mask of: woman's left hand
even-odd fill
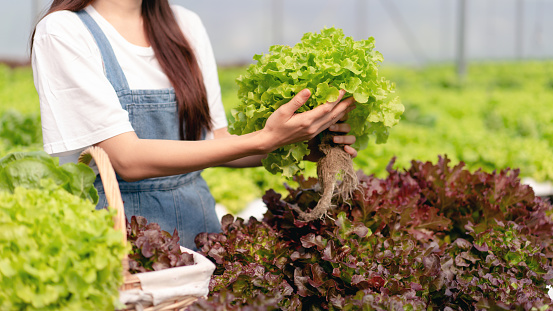
[[[357,155],[357,150],[350,146],[356,142],[356,137],[353,135],[337,135],[333,137],[333,142],[337,144],[344,144],[344,150],[354,159]],[[329,131],[340,133],[349,133],[351,130],[351,126],[346,123],[337,123],[329,127]]]
[[[333,142],[337,144],[344,144],[344,151],[350,155],[354,159],[357,155],[357,150],[350,146],[356,142],[356,137],[352,135],[337,135],[333,137]],[[323,155],[319,149],[318,145],[320,141],[318,136],[309,141],[308,144],[310,150],[310,154],[304,158],[306,160],[314,162],[319,160]],[[351,127],[348,123],[342,123],[347,120],[347,113],[339,122],[334,124],[329,127],[329,131],[339,133],[348,133],[351,131]],[[354,109],[356,107],[353,105],[352,107],[348,108],[348,112]]]

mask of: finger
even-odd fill
[[[324,104],[318,106],[313,109],[303,113],[306,117],[309,116],[321,124],[326,124],[329,120],[333,118],[337,115],[343,112],[347,107],[353,103],[353,98],[351,97],[345,100],[341,101],[345,93],[340,90],[340,94],[338,100],[334,102],[328,102]],[[329,124],[336,123],[337,122],[333,122]],[[326,125],[325,129],[329,126]],[[343,117],[343,115],[340,116]]]
[[[356,106],[354,103],[353,105],[349,106],[346,111],[346,114],[339,120],[342,121],[347,121],[349,113],[355,109],[356,107]]]
[[[353,98],[349,98],[342,101],[331,110],[324,112],[324,114],[317,118],[313,125],[319,128],[319,132],[329,128],[332,125],[338,122],[338,120],[344,117],[347,107],[353,103]],[[317,109],[322,107],[321,105],[313,110],[307,112],[316,113]]]
[[[344,117],[348,110],[348,107],[352,105],[354,101],[353,97],[350,97],[346,99],[341,101],[333,107],[330,111],[326,113],[327,117],[327,120],[332,120],[334,121],[329,124],[333,124],[340,120],[340,119]]]
[[[342,101],[337,105],[334,108],[328,115],[330,117],[331,121],[328,125],[336,123],[341,119],[344,118],[347,112],[348,107],[352,105],[354,102],[353,96],[348,98]]]
[[[349,154],[352,158],[355,158],[357,155],[357,150],[352,147],[348,145],[345,145],[344,147],[344,151]]]
[[[339,95],[336,101],[327,103],[328,104],[336,105],[336,104],[340,103],[346,93],[346,91],[342,89],[342,90],[339,91]]]
[[[343,98],[346,93],[346,91],[344,90],[340,90],[339,93],[339,95],[336,101],[328,102],[324,103],[326,104],[319,105],[325,107],[327,108],[325,109],[331,109],[337,105],[341,102]]]
[[[338,123],[331,125],[329,128],[330,131],[343,133],[347,133],[351,131],[351,127],[349,124],[345,123]]]
[[[285,115],[285,116],[292,117],[297,110],[303,105],[305,104],[311,95],[310,90],[308,89],[304,89],[297,94],[287,103],[281,106],[277,111],[279,111]]]
[[[337,144],[342,144],[351,145],[355,143],[356,141],[356,137],[352,135],[345,135],[343,136],[334,136],[333,138],[333,142]]]

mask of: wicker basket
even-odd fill
[[[124,233],[122,243],[127,244],[126,231],[126,223],[122,198],[116,176],[107,154],[104,150],[98,147],[90,147],[83,151],[79,158],[79,162],[89,165],[92,159],[94,159],[101,177],[108,205],[109,206],[116,209],[117,213],[114,226],[116,230],[120,230]],[[173,297],[155,305],[151,304],[145,306],[143,303],[137,304],[126,304],[125,310],[164,311],[183,310],[188,306],[195,302],[199,297],[195,296],[180,296]],[[130,274],[128,267],[128,257],[123,258],[124,279],[124,283],[119,291],[122,292],[131,290],[142,289],[142,285],[140,280],[137,276]]]

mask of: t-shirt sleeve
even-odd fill
[[[54,156],[67,155],[122,133],[133,131],[127,113],[121,106],[115,91],[105,75],[100,53],[91,34],[75,14],[67,11],[61,11],[49,15],[38,24],[33,43],[32,63],[35,86],[39,95],[44,148],[46,152]]]
[[[213,130],[221,129],[228,126],[228,122],[226,116],[222,100],[216,61],[208,34],[199,16],[195,13],[177,5],[172,5],[173,12],[185,36],[193,47],[201,69],[206,89],[210,112],[213,124]]]

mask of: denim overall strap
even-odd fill
[[[118,93],[123,90],[129,90],[129,86],[124,74],[118,62],[111,46],[107,38],[96,22],[94,20],[85,10],[81,10],[76,13],[86,26],[94,38],[98,46],[102,56],[105,74],[115,90]]]

